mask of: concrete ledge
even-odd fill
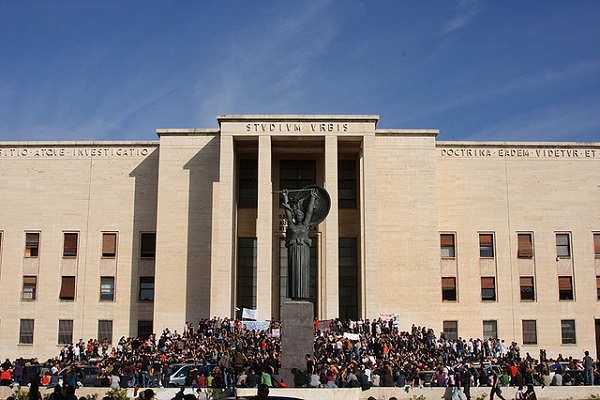
[[[379,400],[387,400],[393,396],[400,400],[413,400],[417,398],[433,400],[445,398],[450,399],[452,393],[450,388],[411,388],[407,391],[401,388],[372,388],[364,391],[358,388],[346,389],[330,389],[326,388],[310,389],[270,389],[270,395],[299,397],[308,400],[318,400],[322,399],[333,400],[365,400],[372,396]],[[538,400],[561,400],[566,399],[579,400],[596,399],[600,398],[600,386],[565,386],[561,387],[535,387]],[[156,400],[171,400],[180,389],[167,388],[154,388]],[[76,393],[77,397],[98,393],[99,400],[111,389],[105,388],[79,388]],[[471,399],[484,399],[489,399],[490,387],[471,388]],[[250,397],[256,395],[256,389],[237,389],[237,395],[241,397]],[[507,400],[514,399],[516,388],[502,388],[502,394]],[[14,394],[15,390],[7,387],[0,387],[0,399],[4,399]],[[53,390],[41,387],[42,396],[50,394]],[[134,389],[128,389],[128,395],[132,400]],[[195,389],[187,388],[184,393],[195,393]]]

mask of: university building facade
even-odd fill
[[[326,188],[332,200],[329,216],[312,230],[310,295],[317,318],[371,319],[395,313],[403,330],[409,330],[412,324],[431,327],[449,337],[476,338],[499,337],[536,356],[542,347],[551,358],[559,353],[580,357],[585,348],[597,354],[600,344],[600,143],[437,142],[437,129],[377,129],[378,116],[355,115],[219,115],[219,129],[157,129],[158,141],[112,142],[0,142],[0,289],[3,305],[0,309],[0,352],[6,357],[54,357],[65,344],[93,338],[107,338],[115,345],[121,336],[144,336],[167,329],[182,331],[184,323],[212,317],[239,317],[241,308],[257,309],[260,320],[278,318],[286,297],[285,219],[279,191],[317,184]]]

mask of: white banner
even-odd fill
[[[270,326],[270,321],[242,321],[243,326],[247,329],[253,331],[266,331]]]
[[[258,318],[258,311],[255,309],[251,309],[243,308],[242,317],[244,319],[248,319],[256,321]]]
[[[359,341],[360,339],[360,338],[359,334],[345,332],[344,335],[344,337],[350,340],[355,341]]]
[[[391,313],[380,313],[379,316],[379,318],[385,321],[387,321],[393,318],[393,314]]]

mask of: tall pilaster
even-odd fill
[[[321,298],[324,301],[321,310],[325,319],[335,318],[339,316],[339,229],[338,206],[338,141],[336,135],[327,135],[325,138],[325,187],[329,193],[331,198],[331,210],[324,223],[325,241],[324,258],[321,271],[321,282],[323,282],[323,288]]]
[[[258,200],[256,225],[257,239],[257,307],[259,320],[264,320],[272,318],[272,276],[273,262],[272,258],[273,226],[273,203],[272,182],[271,173],[272,169],[271,144],[271,137],[268,135],[261,135],[258,141]]]
[[[361,259],[361,281],[362,303],[360,308],[363,313],[362,318],[373,318],[378,316],[378,302],[377,283],[378,283],[377,246],[377,173],[375,139],[374,133],[365,135],[363,139],[361,159],[361,175],[360,184],[361,208]]]
[[[214,233],[212,245],[211,266],[211,285],[210,308],[211,316],[228,316],[232,314],[234,259],[233,245],[235,234],[234,184],[235,166],[234,141],[232,135],[225,135],[221,131],[220,142],[219,182],[214,183],[213,214],[212,228]]]

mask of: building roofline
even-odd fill
[[[292,114],[258,114],[254,115],[250,114],[234,114],[230,115],[218,115],[217,119],[220,125],[223,122],[236,122],[259,121],[297,121],[301,122],[331,120],[336,121],[359,122],[374,122],[376,125],[379,120],[379,115],[361,115],[325,114],[319,115],[309,114],[300,114],[296,115]]]
[[[430,136],[437,137],[441,131],[437,129],[377,129],[375,132],[376,135],[386,136],[384,135],[409,136]]]
[[[520,142],[512,141],[508,142],[494,141],[487,142],[481,141],[436,141],[436,147],[500,147],[498,146],[507,147],[554,147],[552,148],[561,147],[600,147],[600,142]]]
[[[165,129],[156,129],[156,133],[159,137],[164,136],[186,136],[209,135],[214,135],[220,133],[220,129],[214,128],[167,128]]]
[[[155,140],[153,141],[149,140],[145,141],[140,140],[134,141],[112,141],[108,140],[104,141],[97,141],[92,141],[0,141],[0,147],[17,147],[15,146],[24,147],[31,146],[62,147],[87,146],[158,146],[160,142]]]

